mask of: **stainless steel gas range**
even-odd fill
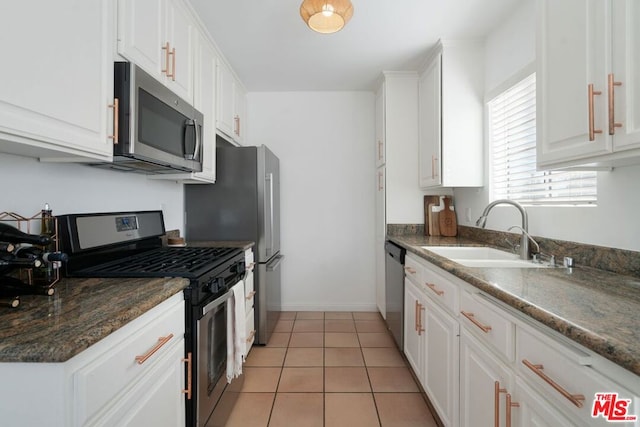
[[[227,299],[235,285],[240,285],[245,273],[244,251],[238,248],[182,247],[163,247],[161,237],[165,232],[162,211],[141,211],[135,212],[72,214],[59,217],[61,239],[64,249],[69,255],[65,275],[77,277],[182,277],[190,279],[190,285],[184,292],[186,303],[185,322],[185,358],[191,359],[191,367],[186,367],[185,378],[192,377],[193,397],[185,393],[186,415],[186,426],[205,426],[210,417],[223,389],[220,384],[226,383],[227,329]]]

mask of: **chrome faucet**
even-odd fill
[[[521,214],[522,220],[522,226],[517,226],[522,232],[521,237],[520,248],[519,250],[521,259],[526,260],[530,259],[529,248],[529,239],[531,238],[528,232],[528,216],[524,207],[520,204],[518,202],[506,199],[500,199],[494,201],[487,205],[482,214],[476,222],[476,226],[483,228],[485,228],[487,217],[493,207],[500,204],[508,204],[513,206],[518,209]],[[534,243],[538,246],[535,240]]]

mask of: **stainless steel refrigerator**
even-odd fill
[[[216,184],[185,186],[185,234],[188,241],[221,241],[236,240],[253,241],[257,244],[254,249],[257,266],[255,270],[256,296],[256,344],[266,344],[278,320],[281,309],[281,263],[284,257],[280,252],[280,213],[279,160],[265,145],[257,147],[219,147],[216,151]]]

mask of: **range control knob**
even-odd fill
[[[214,294],[218,293],[223,290],[224,290],[225,286],[224,278],[218,277],[210,280],[207,286],[208,291]]]

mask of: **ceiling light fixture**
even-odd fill
[[[304,0],[300,7],[300,14],[302,18],[312,30],[325,34],[334,33],[342,29],[351,18],[353,14],[353,6],[350,0]]]

